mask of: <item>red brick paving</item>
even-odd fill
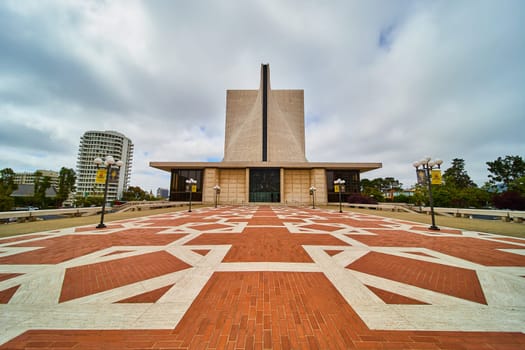
[[[430,255],[423,252],[418,252],[408,251],[403,252],[405,253],[415,255],[417,255],[425,257],[435,258],[435,256]]]
[[[21,235],[16,237],[4,238],[0,239],[0,244],[2,244],[14,242],[27,240],[35,238],[39,238],[49,236],[47,235]]]
[[[130,229],[109,234],[85,235],[78,234],[56,237],[30,242],[11,245],[18,247],[43,247],[34,251],[17,254],[0,258],[0,264],[55,264],[114,246],[138,246],[165,245],[183,237],[185,234],[167,234],[157,235],[163,228],[150,228],[146,229]]]
[[[156,226],[169,227],[185,225],[185,224],[199,222],[203,222],[208,221],[204,219],[197,219],[193,217],[184,217],[186,218],[168,219],[160,219],[152,218],[149,220],[142,221],[141,224],[152,226]],[[211,222],[215,222],[217,220],[213,219],[209,219],[207,220]]]
[[[193,249],[192,251],[199,254],[203,256],[207,255],[210,251],[211,250],[205,249]]]
[[[264,349],[521,349],[525,349],[525,334],[517,332],[458,332],[370,330],[325,276],[321,273],[289,272],[215,272],[206,284],[174,330],[30,330],[0,347],[4,349],[58,348],[91,349]],[[284,227],[247,227],[242,234],[202,234],[187,245],[233,244],[225,258],[225,262],[275,261],[284,262],[311,262],[302,245],[348,245],[328,234],[290,234],[281,223],[298,219],[281,219],[268,207],[261,207],[250,220],[235,218],[229,222],[247,222],[251,225],[272,225]],[[370,246],[401,247],[421,247],[491,266],[525,266],[525,258],[516,254],[502,252],[497,249],[517,249],[517,245],[486,241],[465,237],[430,237],[399,230],[378,230],[392,224],[364,216],[366,220],[342,218],[339,214],[316,212],[335,222],[365,228],[378,236],[347,235]],[[486,302],[474,271],[379,253],[371,252],[348,266],[353,269],[482,303]],[[136,282],[189,266],[166,252],[162,251],[67,269],[64,279],[61,301],[67,300]],[[111,234],[89,235],[72,235],[17,245],[44,247],[36,251],[0,258],[2,264],[57,263],[112,246],[164,245],[181,238],[184,234],[155,234],[163,229],[130,229]],[[366,286],[387,304],[410,304],[418,301],[378,288]],[[172,286],[164,287],[124,299],[118,302],[155,302]],[[164,218],[147,220],[148,224],[158,226],[202,221],[210,212],[173,220]],[[0,301],[8,302],[19,286],[0,291]],[[336,255],[341,249],[325,250],[330,255]],[[193,250],[200,254],[206,254],[208,249]],[[87,282],[98,277],[99,285]]]
[[[344,218],[338,217],[340,218],[334,218],[332,222],[335,222],[347,225],[352,227],[363,228],[381,228],[388,227],[393,224],[387,223],[381,220],[371,220],[369,219],[365,220],[361,220],[348,218]]]
[[[331,232],[339,230],[343,229],[342,228],[334,225],[334,226],[329,225],[313,224],[311,225],[305,225],[300,227],[302,228],[306,228],[312,230],[322,231],[327,232]]]
[[[19,285],[12,287],[5,290],[0,291],[0,304],[7,304],[18,289],[21,286]]]
[[[374,236],[356,235],[348,234],[348,236],[370,246],[397,247],[414,247],[425,248],[436,251],[487,266],[525,266],[525,256],[502,251],[499,249],[515,249],[519,247],[515,245],[490,241],[469,237],[442,237],[438,236],[434,237],[422,236],[418,234],[402,230],[385,230],[371,229],[367,231],[377,234]]]
[[[425,305],[429,304],[418,300],[394,293],[393,292],[371,286],[365,285],[370,290],[387,304],[402,304]]]
[[[233,245],[222,262],[313,262],[301,245],[338,245],[347,246],[348,244],[332,236],[324,234],[301,234],[291,233],[285,228],[276,227],[268,228],[253,228],[247,227],[241,234],[203,234],[185,244],[190,245],[212,245],[233,244]]]
[[[0,282],[6,280],[22,275],[21,273],[0,273]]]
[[[154,303],[160,299],[174,284],[173,284],[163,287],[147,292],[136,295],[135,296],[118,301],[117,303]]]
[[[333,256],[342,252],[344,250],[324,250],[328,255]]]
[[[114,251],[104,255],[102,256],[109,256],[119,254],[130,252],[133,252],[130,250],[116,250],[118,251]]]
[[[164,251],[160,251],[141,255],[81,266],[66,269],[61,295],[59,301],[62,302],[108,290],[155,277],[189,268],[191,266],[172,255]]]
[[[475,271],[461,268],[417,260],[375,252],[370,252],[365,255],[346,267],[348,268],[357,271],[412,285],[422,288],[453,296],[483,304],[487,304],[484,295]]]
[[[496,239],[506,241],[517,243],[525,244],[525,239],[516,238],[500,237],[495,237]]]
[[[54,349],[67,347],[75,349],[277,349],[435,349],[439,350],[466,349],[523,349],[525,345],[524,333],[484,332],[391,331],[370,330],[366,326],[322,273],[274,272],[215,272],[181,321],[174,330],[122,330],[108,331],[70,330],[50,331],[36,330],[28,331],[0,347],[4,349],[27,349],[31,348]]]

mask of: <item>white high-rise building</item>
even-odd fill
[[[120,170],[118,183],[109,183],[108,188],[108,201],[120,199],[123,192],[128,188],[131,172],[134,145],[131,140],[122,134],[114,131],[86,131],[80,140],[80,144],[77,161],[77,169],[76,196],[85,196],[103,193],[104,189],[104,185],[95,183],[97,167],[93,160],[98,157],[103,158],[107,156],[113,156],[115,160],[120,160],[124,163]]]

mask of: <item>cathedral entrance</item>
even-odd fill
[[[272,202],[276,203],[280,202],[280,168],[252,168],[250,171],[249,200],[251,202]]]

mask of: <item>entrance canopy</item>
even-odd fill
[[[356,163],[324,162],[248,162],[241,161],[237,162],[150,162],[150,167],[170,172],[174,169],[221,168],[225,169],[242,168],[277,168],[300,169],[313,169],[320,168],[324,169],[357,170],[361,173],[381,168],[383,163]]]

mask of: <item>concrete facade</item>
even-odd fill
[[[261,80],[259,90],[228,90],[226,101],[226,117],[225,138],[224,161],[284,161],[305,162],[304,105],[304,90],[272,90],[270,86],[269,65],[261,65]]]
[[[219,185],[221,189],[219,202],[225,204],[245,204],[264,201],[266,197],[269,202],[293,205],[302,205],[311,204],[313,199],[309,190],[312,185],[316,188],[315,203],[324,204],[334,200],[333,180],[339,176],[347,181],[345,196],[359,192],[359,176],[361,172],[373,170],[382,167],[381,163],[351,163],[307,162],[305,153],[304,90],[271,90],[269,65],[262,63],[259,90],[226,90],[226,112],[224,157],[222,162],[150,162],[150,166],[172,173],[172,183],[180,183],[196,173],[201,179],[197,193],[192,196],[193,200],[209,204],[215,202],[215,193],[214,186]],[[177,188],[170,188],[170,200],[188,200],[189,196],[182,187]]]

